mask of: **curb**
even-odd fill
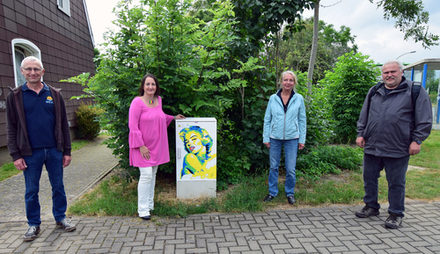
[[[115,164],[108,169],[104,171],[99,175],[90,183],[77,195],[73,198],[72,199],[70,202],[76,201],[78,199],[86,193],[94,186],[107,176],[108,174],[120,164],[118,163]]]

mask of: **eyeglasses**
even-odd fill
[[[28,72],[33,72],[31,71],[38,72],[39,72],[43,69],[39,68],[35,68],[27,67],[29,68],[24,68],[22,69]]]

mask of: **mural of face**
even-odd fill
[[[183,142],[184,148],[187,153],[183,159],[182,168],[180,171],[180,179],[216,179],[216,154],[212,152],[213,141],[208,132],[208,131],[198,126],[190,126],[180,130],[179,134],[180,138]]]
[[[202,143],[202,139],[201,134],[195,131],[190,131],[184,135],[187,142],[186,144],[186,148],[194,154],[198,154],[204,147]]]

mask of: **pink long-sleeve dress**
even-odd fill
[[[137,167],[150,167],[170,162],[169,153],[167,131],[168,126],[174,118],[173,116],[165,114],[162,109],[162,101],[160,96],[158,96],[158,105],[152,108],[148,107],[140,97],[134,98],[129,109],[129,157],[130,165]],[[140,147],[145,145],[150,150],[150,159],[148,160],[142,157],[140,151]]]

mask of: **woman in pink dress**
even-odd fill
[[[153,74],[148,74],[143,77],[139,90],[139,96],[133,99],[129,111],[129,157],[130,165],[140,168],[140,176],[138,184],[138,215],[143,219],[148,221],[151,217],[151,211],[154,207],[154,192],[155,182],[158,165],[169,162],[169,153],[167,132],[167,128],[173,119],[182,119],[185,117],[179,114],[175,116],[165,114],[162,109],[162,101],[159,95],[160,90],[157,78]]]

